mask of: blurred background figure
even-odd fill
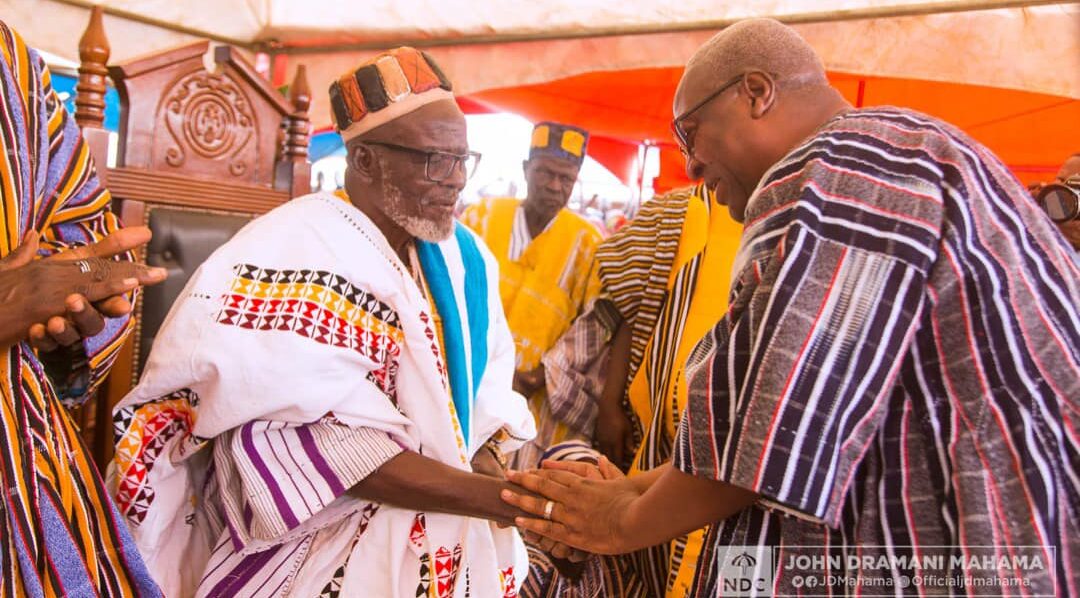
[[[551,122],[541,122],[534,127],[529,146],[529,158],[522,163],[528,191],[524,201],[511,197],[487,199],[468,207],[461,220],[481,237],[499,262],[501,300],[517,348],[514,389],[530,399],[530,407],[537,419],[537,437],[517,451],[512,460],[515,468],[537,467],[541,454],[551,445],[574,437],[571,430],[552,416],[547,400],[542,358],[595,296],[595,289],[588,283],[594,255],[601,238],[598,228],[567,206],[586,155],[589,133],[578,127]]]
[[[1075,249],[1080,250],[1080,151],[1070,156],[1062,165],[1053,181],[1049,183],[1037,183],[1028,187],[1041,207],[1051,217]]]

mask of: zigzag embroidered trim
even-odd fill
[[[368,292],[357,288],[341,276],[322,270],[281,270],[261,267],[250,264],[239,264],[233,267],[235,276],[228,292],[224,295],[222,308],[215,317],[217,323],[258,331],[289,331],[322,344],[353,350],[373,362],[369,379],[393,400],[395,396],[398,362],[404,337],[397,312]]]
[[[170,441],[179,435],[184,435],[176,449],[181,455],[201,449],[207,441],[190,433],[195,424],[195,408],[198,404],[198,395],[186,387],[158,400],[136,406],[119,409],[114,416],[114,428],[117,439],[115,459],[119,473],[116,497],[117,506],[120,512],[132,526],[137,526],[145,519],[147,511],[155,498],[155,492],[146,479],[157,459]]]

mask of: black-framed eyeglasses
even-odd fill
[[[471,178],[475,173],[481,157],[480,152],[470,151],[463,154],[458,154],[436,150],[427,150],[379,141],[364,141],[363,143],[418,155],[426,156],[425,169],[425,177],[432,182],[441,182],[450,177],[459,165],[463,168],[467,179]]]
[[[745,73],[743,73],[730,80],[706,97],[680,115],[674,118],[671,124],[672,131],[678,143],[680,150],[686,158],[692,155],[693,149],[688,135],[683,126],[683,122],[695,112],[700,109],[734,85],[743,80]]]

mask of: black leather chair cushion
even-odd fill
[[[146,288],[143,295],[139,351],[136,374],[141,372],[157,332],[172,305],[196,269],[220,246],[251,220],[251,216],[232,215],[165,208],[156,208],[150,211],[149,226],[153,233],[153,237],[147,248],[146,260],[149,265],[164,267],[169,271],[168,279],[162,284]]]

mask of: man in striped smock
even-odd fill
[[[599,279],[600,296],[544,357],[549,402],[556,417],[595,440],[598,450],[632,478],[671,461],[674,437],[686,404],[686,386],[683,366],[691,349],[726,311],[727,303],[716,296],[725,292],[742,229],[701,183],[657,196],[645,203],[633,221],[598,246],[593,275]],[[580,580],[556,574],[539,550],[531,554],[532,575],[522,590],[522,596],[556,596],[585,595],[682,597],[689,592],[704,531],[700,530],[625,557],[603,557],[590,561]],[[542,585],[545,593],[532,591]]]
[[[916,591],[933,594],[1076,594],[1080,589],[1080,485],[1077,423],[1080,392],[1080,271],[1075,253],[1010,172],[989,151],[950,125],[911,111],[893,108],[853,110],[828,83],[820,59],[795,31],[772,20],[750,20],[726,28],[691,58],[676,95],[674,129],[687,157],[688,173],[706,182],[746,226],[734,269],[728,311],[687,360],[689,403],[677,436],[673,466],[655,470],[652,478],[588,480],[560,470],[511,477],[557,502],[548,519],[521,521],[522,526],[592,552],[617,553],[655,544],[712,521],[696,575],[694,596],[730,593],[890,595]],[[542,499],[510,497],[510,501],[540,515],[547,505]]]
[[[51,77],[41,57],[0,21],[0,175],[0,422],[0,497],[0,596],[155,596],[160,594],[117,512],[65,407],[86,401],[107,374],[132,325],[128,292],[138,285],[164,280],[164,270],[135,265],[128,250],[149,240],[149,231],[143,227],[122,230],[109,208],[110,194],[100,184],[85,141],[51,86]]]

